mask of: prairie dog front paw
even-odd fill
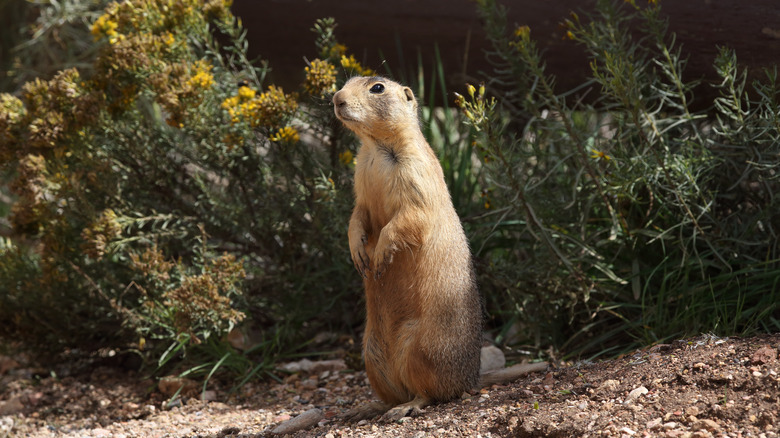
[[[371,262],[366,249],[367,237],[365,233],[357,234],[354,238],[350,232],[349,241],[350,251],[354,266],[363,278],[367,278],[367,271],[370,271],[370,262]]]

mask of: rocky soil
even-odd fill
[[[364,372],[344,369],[342,361],[308,363],[282,382],[250,383],[233,395],[218,385],[201,394],[199,385],[187,384],[172,404],[169,397],[183,382],[172,379],[161,382],[145,379],[125,370],[95,362],[55,372],[26,367],[13,360],[0,357],[0,438],[11,436],[30,437],[268,437],[280,426],[295,423],[299,414],[313,415],[316,424],[291,434],[296,437],[420,437],[455,436],[484,437],[646,437],[777,437],[780,432],[780,362],[778,358],[780,334],[746,338],[720,338],[705,336],[652,347],[614,360],[553,367],[548,372],[528,376],[508,385],[494,387],[462,396],[460,400],[428,407],[422,415],[392,423],[366,421],[345,425],[336,415],[373,397]]]

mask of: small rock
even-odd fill
[[[497,347],[492,345],[482,347],[480,355],[480,373],[482,374],[487,371],[491,371],[501,369],[505,367],[506,361],[504,353]]]
[[[644,386],[640,386],[629,393],[624,402],[624,404],[628,404],[633,402],[641,396],[648,393],[648,389]]]
[[[318,380],[315,378],[310,378],[301,381],[300,384],[303,389],[307,389],[309,390],[316,389],[318,385]]]
[[[201,400],[204,401],[216,401],[217,399],[217,392],[213,390],[206,390],[201,393]]]
[[[109,430],[101,428],[96,428],[91,430],[92,437],[93,436],[99,438],[107,438],[113,436],[113,435]]]
[[[752,355],[751,360],[751,364],[755,365],[759,365],[769,363],[775,361],[777,357],[777,353],[772,347],[766,346],[759,349]]]
[[[281,435],[293,433],[297,431],[306,429],[315,425],[323,418],[322,410],[315,408],[307,411],[289,420],[284,422],[273,429],[272,434]]]
[[[597,388],[597,392],[599,392],[606,391],[611,392],[615,391],[620,384],[620,381],[611,379],[605,381]]]
[[[620,429],[620,432],[627,435],[632,436],[636,434],[636,432],[631,429],[627,427],[624,427]]]
[[[713,420],[707,419],[700,419],[692,424],[692,428],[694,431],[701,430],[706,430],[712,432],[718,431],[720,428],[719,424]]]
[[[276,422],[284,422],[290,420],[292,417],[288,414],[283,414],[276,416],[273,421]]]
[[[675,422],[668,422],[663,424],[663,428],[666,430],[670,430],[675,428],[676,426],[677,428],[677,423]]]
[[[662,420],[661,418],[657,418],[655,419],[650,421],[646,423],[646,429],[651,430],[653,430],[658,429],[662,427]]]

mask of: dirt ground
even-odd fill
[[[778,358],[780,334],[745,338],[720,338],[705,336],[651,347],[614,360],[554,367],[547,372],[528,376],[515,382],[464,395],[462,399],[426,408],[422,415],[394,423],[364,422],[346,425],[335,417],[340,413],[373,397],[364,372],[321,367],[288,376],[284,382],[250,383],[233,395],[217,385],[199,397],[186,397],[169,408],[158,384],[122,369],[95,362],[63,365],[55,371],[31,368],[0,356],[0,438],[11,436],[42,437],[268,437],[279,424],[318,407],[322,417],[314,427],[296,432],[294,437],[418,437],[455,436],[486,437],[629,437],[633,436],[706,437],[777,437],[780,429],[780,362]]]

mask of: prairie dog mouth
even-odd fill
[[[356,122],[358,121],[354,118],[350,116],[348,109],[344,107],[340,107],[336,106],[335,109],[335,114],[338,119],[345,122]]]

